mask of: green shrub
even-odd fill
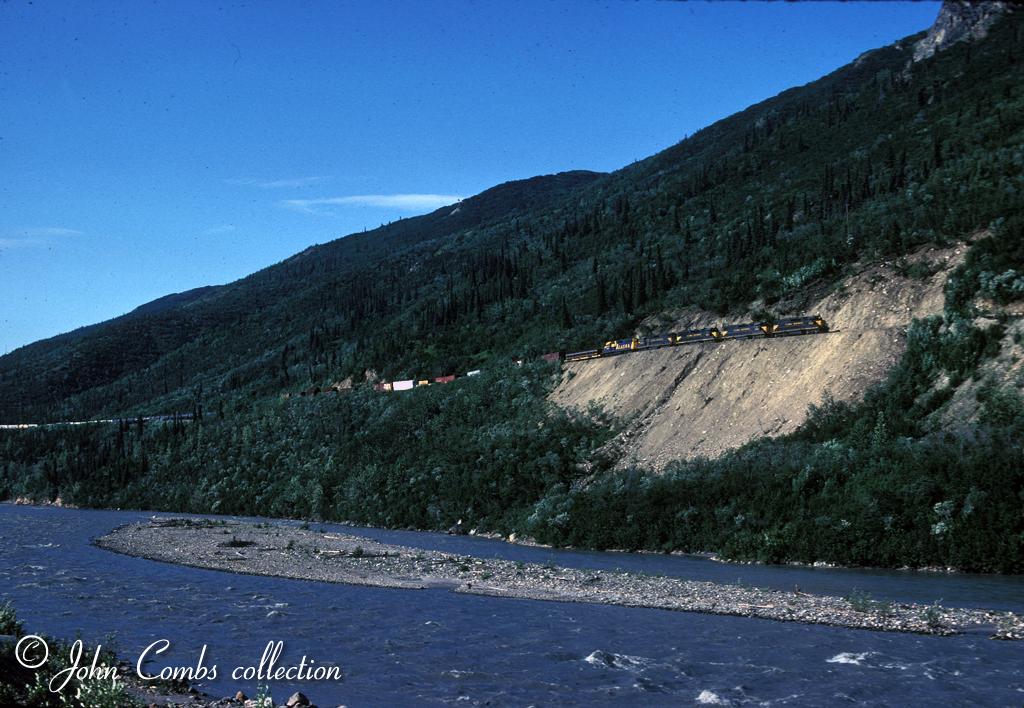
[[[13,635],[19,637],[23,635],[23,625],[18,619],[14,608],[9,601],[0,604],[0,635]]]

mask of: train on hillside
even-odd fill
[[[456,380],[457,374],[448,375],[422,379],[415,379],[387,382],[379,382],[374,385],[375,390],[380,391],[401,391],[423,386],[450,383]],[[464,376],[472,377],[481,374],[480,369],[467,372]]]
[[[757,322],[706,327],[678,332],[607,341],[601,348],[571,352],[561,351],[552,352],[542,355],[541,359],[551,362],[575,362],[667,347],[707,342],[717,342],[736,339],[770,338],[822,333],[829,331],[829,326],[821,316],[815,315],[801,317],[783,318],[773,322]],[[402,391],[418,387],[452,382],[457,378],[456,374],[432,378],[376,383],[374,387],[379,391]],[[466,377],[480,374],[479,370],[466,372]],[[524,359],[514,359],[515,364],[524,364]]]
[[[601,348],[569,352],[553,352],[541,357],[549,361],[560,360],[570,362],[580,361],[666,347],[706,342],[716,342],[733,339],[768,338],[823,333],[828,331],[828,324],[821,316],[815,315],[806,317],[784,318],[774,322],[732,324],[687,330],[677,333],[662,334],[607,341]]]

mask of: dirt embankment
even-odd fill
[[[942,313],[944,301],[943,289],[949,273],[962,262],[968,246],[966,242],[947,248],[926,248],[910,256],[900,267],[895,263],[866,264],[828,291],[807,292],[801,300],[772,308],[780,315],[821,314],[834,330],[827,334],[682,346],[566,365],[563,380],[550,397],[561,406],[582,408],[592,401],[610,412],[633,421],[623,434],[624,464],[635,463],[659,470],[673,460],[700,456],[715,457],[757,437],[790,433],[805,421],[810,404],[820,404],[828,394],[838,401],[858,400],[868,388],[879,382],[904,353],[907,327],[913,319]],[[664,332],[725,321],[703,312],[686,312],[654,328]],[[750,321],[749,312],[730,321]]]

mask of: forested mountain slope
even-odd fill
[[[1020,24],[1012,13],[979,42],[961,42],[913,64],[913,38],[863,55],[853,64],[804,87],[793,89],[694,134],[663,153],[609,175],[575,172],[511,183],[449,208],[312,248],[253,276],[151,314],[146,311],[14,351],[0,360],[0,420],[55,418],[179,409],[202,393],[204,399],[249,397],[374,371],[385,375],[439,374],[465,370],[497,356],[531,355],[562,346],[587,345],[630,328],[658,311],[692,304],[721,314],[761,297],[768,305],[814,281],[841,278],[844,264],[863,257],[899,255],[920,244],[958,238],[1017,207],[1020,194],[1021,77]]]
[[[0,359],[0,422],[204,409],[213,413],[194,423],[0,431],[0,496],[107,506],[342,519],[380,525],[445,528],[461,518],[468,525],[577,546],[723,552],[733,557],[897,566],[947,565],[969,570],[1024,572],[1024,399],[1020,369],[1024,275],[1024,14],[1014,8],[946,3],[934,29],[864,55],[834,73],[726,118],[659,154],[607,175],[575,172],[505,184],[445,209],[309,249],[248,278],[20,349]],[[818,307],[838,333],[772,341],[676,348],[569,367],[533,362],[515,368],[508,360],[687,324],[803,313]],[[359,385],[346,394],[283,399],[279,394],[344,380],[440,375],[483,367],[482,376],[390,395]]]
[[[849,66],[720,121],[661,153],[607,176],[576,172],[502,185],[458,205],[312,248],[238,282],[154,312],[140,311],[98,326],[31,345],[0,358],[0,421],[173,410],[201,397],[208,402],[258,396],[372,372],[393,377],[463,371],[496,357],[533,355],[561,347],[585,346],[628,331],[651,315],[687,305],[718,313],[741,310],[757,298],[768,307],[815,282],[836,282],[854,260],[898,256],[924,243],[946,243],[1013,212],[1020,203],[1020,144],[1023,115],[1020,13],[1009,13],[981,40],[956,44],[914,63],[914,38],[867,53]]]
[[[226,286],[202,288],[157,300],[116,319],[23,347],[0,359],[0,420],[75,419],[101,414],[118,415],[131,412],[187,410],[196,399],[275,394],[326,374],[352,370],[353,332],[361,325],[371,332],[385,316],[401,310],[407,300],[439,277],[437,252],[485,230],[558,202],[566,193],[599,177],[596,173],[578,171],[508,183],[432,213],[306,249],[286,260]]]

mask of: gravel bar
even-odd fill
[[[835,597],[617,571],[579,569],[459,555],[381,543],[366,538],[284,525],[155,516],[149,523],[125,525],[94,541],[101,548],[137,557],[236,573],[406,589],[445,588],[461,593],[540,600],[580,602],[740,616],[873,630],[950,635],[973,629],[989,631],[992,639],[1024,640],[1024,617],[1011,612],[877,601],[865,596]]]

